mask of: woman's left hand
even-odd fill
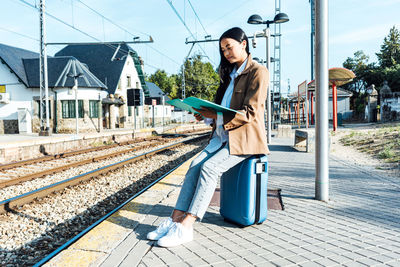
[[[208,118],[217,119],[217,114],[214,110],[202,107],[200,108],[202,109],[197,109],[195,108],[193,109],[200,113],[203,117]]]

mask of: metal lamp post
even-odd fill
[[[83,77],[83,74],[81,73],[75,73],[73,74],[71,73],[66,76],[74,78],[74,85],[72,89],[74,90],[75,94],[75,108],[76,126],[76,135],[78,135],[79,131],[78,124],[78,120],[79,116],[78,111],[78,100],[77,96],[78,90],[78,79],[79,77]]]
[[[269,25],[274,23],[276,24],[283,23],[289,21],[289,20],[288,16],[284,13],[277,13],[279,14],[275,15],[273,22],[269,20],[265,21],[258,15],[257,14],[250,16],[247,22],[250,24],[266,24],[267,26],[264,30],[264,35],[266,38],[266,66],[268,70],[268,81],[267,106],[267,142],[271,144],[271,89],[269,85],[270,83],[270,71],[269,73],[270,67],[269,46],[270,32]]]

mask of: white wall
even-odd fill
[[[77,96],[78,100],[97,100],[107,97],[107,91],[98,89],[96,88],[91,88],[79,87],[78,85]],[[57,93],[57,100],[75,100],[75,91],[71,89],[67,88],[59,88],[55,89]],[[50,95],[54,95],[53,91]]]
[[[130,88],[142,88],[134,63],[134,62],[131,56],[127,56],[125,63],[125,64],[121,73],[120,80],[120,88],[116,88],[115,94],[119,94],[119,95],[123,96],[124,100],[127,101],[127,89]],[[127,76],[131,76],[131,85],[129,88],[127,85]],[[138,87],[137,85],[138,82]]]
[[[31,89],[27,89],[25,85],[18,81],[18,77],[13,73],[11,73],[9,68],[4,64],[0,64],[0,84],[6,86],[6,93],[9,93],[10,97],[10,103],[6,104],[4,103],[0,103],[0,120],[18,120],[18,108],[26,108],[30,111],[32,116],[32,100],[33,92]]]

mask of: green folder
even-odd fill
[[[200,109],[203,107],[207,108],[212,109],[217,112],[228,113],[238,113],[244,115],[242,112],[225,107],[222,106],[209,101],[201,99],[194,97],[189,97],[183,100],[177,99],[176,99],[168,101],[166,102],[172,105],[187,111],[194,113],[199,113],[192,108]]]

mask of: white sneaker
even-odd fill
[[[168,219],[164,219],[158,227],[153,231],[148,233],[147,235],[147,239],[152,240],[158,240],[162,237],[167,234],[170,228],[175,224],[172,220],[170,216]]]
[[[193,228],[187,229],[189,228],[184,227],[181,223],[175,223],[172,228],[171,227],[167,234],[158,240],[157,244],[162,247],[174,247],[193,240]]]

